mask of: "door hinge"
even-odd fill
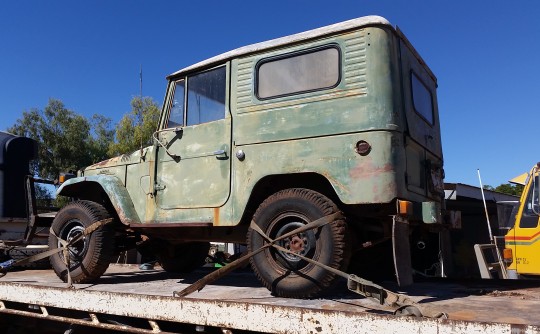
[[[155,183],[154,190],[157,191],[163,191],[166,187],[166,185],[156,184]]]

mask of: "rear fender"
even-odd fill
[[[117,177],[106,175],[96,175],[92,176],[79,177],[70,179],[63,183],[58,189],[56,194],[69,197],[73,197],[82,199],[95,200],[99,194],[96,194],[96,188],[100,188],[108,199],[115,210],[120,220],[124,224],[137,224],[141,223],[140,219],[137,214],[130,196],[126,188]]]

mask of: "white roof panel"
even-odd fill
[[[291,43],[299,42],[318,37],[367,26],[383,25],[392,27],[390,23],[384,18],[380,16],[366,16],[311,30],[267,41],[238,48],[197,63],[182,69],[170,75],[169,77],[192,71],[193,70],[206,67],[220,63],[233,58],[253,53]]]

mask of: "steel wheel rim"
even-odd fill
[[[68,247],[70,266],[71,267],[75,266],[81,263],[83,259],[86,254],[89,247],[87,237],[83,237],[82,239],[76,242]],[[84,225],[77,219],[73,219],[68,221],[60,231],[59,236],[62,240],[69,242],[83,233],[85,229]],[[57,243],[58,248],[63,247],[59,240]],[[63,252],[59,254],[63,259]]]
[[[277,242],[279,246],[308,258],[316,259],[317,255],[317,239],[314,230],[309,230]],[[267,230],[269,237],[275,239],[312,221],[305,216],[296,212],[288,212],[280,215],[272,220]],[[271,247],[267,252],[270,264],[279,271],[288,270],[305,270],[311,264],[290,253],[277,250]]]

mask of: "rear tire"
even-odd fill
[[[73,283],[89,283],[99,278],[107,269],[114,255],[115,248],[114,243],[114,231],[109,224],[100,228],[69,247],[70,265],[69,269]],[[51,227],[55,234],[62,239],[68,241],[80,234],[89,226],[98,221],[105,219],[110,218],[108,211],[101,205],[94,202],[81,200],[67,205],[59,211],[54,220]],[[51,255],[50,259],[51,265],[58,277],[67,282],[68,277],[63,252]],[[58,238],[51,233],[49,237],[49,249],[56,249],[61,247]]]
[[[320,267],[303,260],[291,254],[279,251],[271,247],[254,256],[250,260],[253,270],[261,282],[276,296],[298,298],[310,298],[321,294],[335,282],[336,275]],[[276,238],[322,217],[338,212],[338,207],[327,197],[317,192],[301,188],[293,188],[278,192],[268,198],[260,205],[253,218],[254,222],[272,239]],[[280,246],[339,270],[346,270],[350,256],[349,245],[346,236],[346,224],[343,218],[339,218],[321,227],[304,232],[278,242]],[[250,252],[258,249],[267,243],[255,230],[249,229],[247,237],[248,248]]]
[[[175,273],[188,273],[204,265],[210,249],[210,242],[189,242],[170,246],[168,250],[164,250],[157,255],[158,261],[163,269],[168,272]]]

